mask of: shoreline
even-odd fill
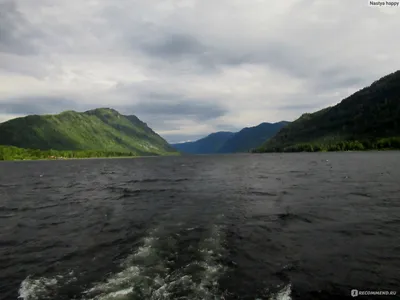
[[[275,151],[255,152],[251,152],[251,154],[257,154],[276,153],[336,153],[355,152],[383,152],[396,151],[400,151],[400,149],[369,149],[365,150],[346,150],[334,151],[330,151],[324,150],[326,151]]]
[[[170,157],[195,156],[205,156],[226,155],[249,154],[282,154],[315,153],[352,153],[357,152],[361,153],[366,152],[400,152],[400,149],[373,149],[369,150],[357,150],[335,151],[311,151],[283,152],[285,151],[277,152],[251,152],[229,153],[220,154],[222,153],[201,154],[181,155],[162,155],[140,156],[127,156],[105,157],[97,157],[75,158],[51,159],[20,159],[4,160],[0,160],[0,162],[21,162],[44,161],[59,161],[82,160],[119,159],[127,159],[150,158]]]
[[[107,159],[129,159],[146,158],[165,157],[174,156],[172,157],[181,156],[179,155],[153,155],[149,156],[125,156],[105,157],[91,157],[73,158],[69,158],[55,159],[49,158],[29,159],[18,159],[0,160],[0,164],[2,162],[22,162],[43,161],[60,161],[81,160],[86,160]]]

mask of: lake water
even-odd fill
[[[160,299],[328,299],[351,298],[351,290],[370,291],[397,291],[400,287],[400,152],[354,152],[348,153],[252,154],[114,159],[20,162],[0,162],[0,298],[29,300],[68,299],[87,300]],[[359,299],[389,299],[397,296],[370,296]]]

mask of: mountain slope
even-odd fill
[[[279,131],[277,135],[265,143],[257,152],[293,150],[296,150],[300,144],[310,144],[316,146],[336,145],[332,150],[343,150],[345,145],[342,142],[354,141],[358,141],[358,146],[354,149],[370,148],[380,140],[378,139],[400,137],[400,70],[382,78],[365,88],[357,92],[345,99],[335,106],[326,108],[311,114],[304,114],[298,119]]]
[[[279,130],[288,124],[285,120],[277,123],[262,123],[257,126],[252,127],[243,129],[237,133],[231,138],[225,142],[223,146],[219,149],[218,153],[226,153],[245,152],[257,147],[261,145],[268,139],[275,135]]]
[[[138,155],[167,154],[175,151],[166,141],[154,132],[144,123],[134,116],[125,116],[112,109],[106,108],[100,108],[81,113],[73,111],[66,111],[56,115],[33,115],[8,121],[0,124],[0,145],[8,145],[22,148],[26,148],[46,150],[50,149],[59,150],[94,150],[128,152],[132,152]]]
[[[235,134],[231,132],[217,132],[211,134],[206,137],[193,142],[180,143],[172,145],[174,148],[184,153],[195,154],[206,154],[217,153],[223,144]]]

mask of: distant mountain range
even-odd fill
[[[326,108],[311,114],[307,113],[281,130],[272,138],[265,142],[256,152],[295,151],[331,151],[377,149],[400,149],[400,70],[384,77],[373,83],[368,87],[364,88],[343,100],[335,106]]]
[[[236,134],[232,132],[217,132],[209,135],[203,138],[193,142],[189,142],[173,144],[172,145],[174,148],[184,153],[193,154],[207,154],[218,153],[219,149],[223,146],[225,142]]]
[[[275,123],[262,123],[254,127],[245,128],[236,133],[230,132],[219,132],[213,133],[203,138],[193,142],[180,143],[171,145],[176,149],[184,153],[193,154],[229,153],[243,152],[247,152],[254,148],[261,146],[263,142],[264,142],[273,136],[282,128],[289,123],[285,121]]]
[[[66,111],[56,115],[32,115],[25,117],[13,119],[0,124],[0,145],[15,146],[15,147],[45,150],[74,150],[78,151],[87,150],[106,151],[129,152],[135,155],[159,155],[175,153],[178,152],[143,122],[133,115],[124,116],[115,110],[108,108],[100,108],[84,112]]]
[[[32,115],[0,123],[0,157],[44,157],[57,155],[61,156],[76,157],[74,153],[50,153],[54,150],[63,151],[98,151],[94,152],[75,154],[81,156],[123,156],[126,152],[129,156],[150,155],[169,155],[179,153],[200,154],[250,152],[333,151],[375,149],[400,149],[400,70],[382,78],[331,107],[312,113],[306,113],[293,122],[263,123],[254,127],[245,128],[237,132],[215,132],[197,141],[170,145],[143,122],[133,115],[125,116],[110,108],[100,108],[84,112],[66,111],[56,115]],[[37,149],[50,152],[38,153],[22,149]]]
[[[235,134],[223,144],[218,151],[218,153],[225,153],[246,152],[261,145],[270,138],[274,136],[277,132],[287,125],[290,122],[284,121],[276,123],[262,123],[257,126],[251,127],[247,127],[241,130]]]

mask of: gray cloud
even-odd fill
[[[199,121],[204,121],[216,118],[224,115],[227,111],[220,106],[216,105],[201,103],[181,103],[178,102],[174,103],[168,103],[164,104],[160,103],[139,103],[132,107],[132,110],[137,112],[139,114],[150,115],[154,115],[170,117],[185,117]]]
[[[350,70],[346,67],[336,67],[325,70],[318,73],[318,77],[313,81],[313,87],[316,92],[320,92],[337,89],[359,87],[368,85],[373,78],[369,77],[364,74],[359,74],[357,70]]]
[[[277,108],[281,110],[289,110],[302,111],[307,112],[312,111],[316,109],[316,105],[315,104],[311,104],[303,103],[305,104],[300,104],[286,105],[278,106]]]
[[[181,118],[185,118],[198,121],[205,121],[218,118],[222,116],[229,111],[219,103],[214,103],[207,99],[187,99],[181,95],[173,95],[168,94],[164,95],[155,93],[151,93],[145,96],[142,95],[143,100],[135,104],[122,107],[123,111],[130,111],[135,114],[160,119],[169,120],[173,120]]]
[[[12,53],[22,55],[33,54],[37,53],[35,42],[36,39],[42,36],[42,33],[32,24],[26,18],[18,9],[17,2],[10,0],[2,0],[0,3],[0,52]]]
[[[200,39],[194,35],[173,33],[169,32],[158,32],[155,38],[139,47],[144,53],[163,62],[170,61],[175,64],[189,61],[194,70],[204,72],[219,72],[225,67],[239,67],[243,65],[250,64],[264,66],[278,70],[299,78],[309,78],[315,80],[315,87],[316,91],[332,88],[351,86],[358,86],[366,81],[365,78],[353,76],[352,78],[343,78],[343,76],[348,76],[349,71],[347,66],[337,66],[326,69],[322,67],[316,57],[306,49],[299,47],[294,43],[289,40],[283,41],[279,38],[269,38],[266,42],[243,45],[235,47],[222,43],[216,45]],[[160,68],[160,64],[155,62],[155,68]],[[169,65],[170,72],[172,72],[173,66]]]
[[[27,97],[15,99],[6,99],[0,100],[0,113],[6,114],[17,115],[44,114],[57,113],[61,111],[79,107],[79,106],[75,101],[64,98],[43,96],[37,97]]]
[[[207,41],[201,41],[194,35],[166,32],[162,32],[157,35],[151,42],[147,42],[139,47],[144,53],[160,60],[177,62],[188,61],[199,66],[202,70],[215,71],[220,71],[222,66],[239,66],[245,64],[264,64],[292,72],[300,76],[304,76],[309,68],[309,63],[303,55],[288,45],[285,45],[277,41],[270,41],[266,44],[235,48],[230,47],[221,43],[218,47],[210,45],[206,45]]]
[[[352,92],[365,86],[382,76],[393,71],[400,61],[394,54],[400,51],[400,42],[393,38],[393,29],[400,25],[399,10],[371,8],[364,1],[326,1],[294,0],[266,2],[262,1],[229,0],[155,1],[150,2],[125,0],[113,1],[100,0],[90,1],[71,0],[67,1],[37,0],[0,0],[0,119],[19,114],[58,112],[67,109],[77,110],[98,107],[114,107],[124,113],[133,113],[168,137],[185,140],[212,132],[283,120],[292,120],[304,113],[337,103]]]
[[[184,56],[197,55],[201,55],[207,51],[207,47],[203,45],[194,37],[189,35],[179,34],[169,34],[162,37],[161,41],[158,41],[151,43],[144,44],[142,47],[143,51],[153,56],[164,58],[169,58],[180,59]]]

